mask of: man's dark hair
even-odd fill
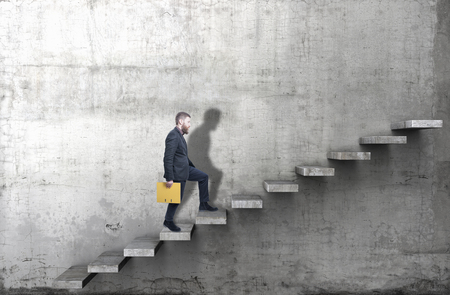
[[[184,112],[180,112],[176,115],[175,122],[176,120],[176,124],[177,126],[180,119],[183,120],[187,117],[191,118],[191,117],[188,113]]]

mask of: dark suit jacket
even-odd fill
[[[179,129],[176,126],[167,136],[165,142],[164,165],[164,178],[168,181],[174,180],[175,181],[186,181],[189,176],[189,166],[195,167],[188,157],[188,151],[186,142],[184,138]]]

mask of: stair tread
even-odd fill
[[[87,265],[82,266],[73,266],[71,267],[54,280],[53,285],[54,288],[69,289],[81,289],[92,280],[92,278],[96,276],[96,273],[89,273],[87,270]]]
[[[266,180],[262,183],[267,192],[298,192],[298,184],[292,181],[280,180]]]
[[[225,209],[218,209],[218,211],[210,212],[212,211],[199,211],[196,220],[195,224],[210,225],[222,225],[227,223],[227,210]]]
[[[129,244],[125,247],[123,255],[127,257],[154,257],[161,246],[163,242],[153,237],[143,236],[145,237],[139,237],[135,239]]]
[[[326,155],[328,159],[339,160],[370,160],[371,158],[371,153],[369,152],[330,152]]]
[[[295,170],[297,174],[299,174],[303,176],[334,176],[335,174],[335,169],[330,167],[314,166],[304,166],[298,165],[300,166],[296,166]]]
[[[160,240],[165,241],[190,241],[194,230],[194,224],[175,224],[182,230],[179,232],[173,232],[168,229],[168,228],[164,227],[164,228],[160,233]]]
[[[442,128],[443,126],[443,120],[405,120],[407,121],[403,121],[392,123],[391,126],[391,130],[412,129],[433,129]]]
[[[232,195],[232,208],[247,209],[259,209],[263,208],[263,201],[260,196],[256,195]]]
[[[130,257],[126,257],[123,255],[123,251],[107,251],[98,256],[97,259],[88,265],[88,272],[93,273],[118,273],[128,261]]]
[[[405,136],[370,136],[366,137],[361,137],[359,141],[360,144],[406,144],[407,142],[407,137]]]

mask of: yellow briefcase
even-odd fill
[[[173,183],[172,187],[170,189],[166,187],[166,182],[157,182],[157,202],[162,203],[175,203],[179,204],[180,202],[181,191],[181,187],[180,183]]]

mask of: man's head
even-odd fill
[[[191,116],[188,114],[184,112],[179,112],[176,116],[175,121],[176,119],[176,125],[182,130],[184,134],[188,134],[189,129],[191,125],[190,124]]]

